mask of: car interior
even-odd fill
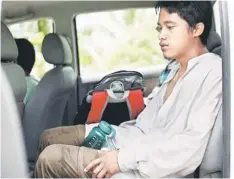
[[[92,43],[98,48],[106,42],[109,42],[100,31],[106,31],[101,23],[108,23],[109,19],[105,19],[103,13],[108,12],[115,23],[120,29],[123,22],[116,17],[114,12],[129,10],[129,15],[126,21],[132,22],[137,13],[133,10],[147,10],[148,14],[153,14],[154,24],[151,26],[156,26],[156,14],[154,8],[156,2],[150,1],[49,1],[2,1],[1,32],[2,45],[1,49],[2,83],[3,88],[1,93],[4,98],[2,100],[2,118],[8,118],[7,116],[15,115],[16,120],[12,121],[8,120],[2,123],[5,129],[2,134],[3,147],[9,145],[8,149],[4,147],[2,162],[2,177],[27,177],[32,175],[30,168],[35,162],[37,155],[37,149],[40,136],[44,130],[60,126],[72,125],[83,98],[93,85],[105,75],[118,69],[110,68],[102,71],[103,67],[101,66],[110,56],[103,58],[103,62],[98,61],[96,66],[88,70],[88,62],[92,58],[81,50],[87,48],[94,56],[98,54],[89,44]],[[185,177],[194,178],[220,178],[228,176],[227,172],[223,173],[226,160],[223,155],[224,151],[224,132],[222,120],[216,120],[202,163],[192,174]],[[25,79],[26,75],[23,69],[17,62],[18,54],[21,53],[27,54],[32,48],[22,43],[16,44],[16,38],[28,39],[35,49],[36,56],[30,55],[24,55],[25,64],[31,58],[35,58],[35,67],[32,71],[32,74],[37,74],[39,82],[36,88],[35,94],[30,99],[28,103],[24,105],[24,100],[27,89],[27,85]],[[222,28],[219,23],[221,17],[220,12],[222,1],[212,1],[214,9],[213,25],[208,40],[207,49],[212,52],[224,58]],[[156,65],[145,65],[144,68],[136,68],[135,64],[126,66],[119,66],[119,70],[127,70],[136,69],[143,74],[145,87],[144,96],[147,97],[156,85],[160,74],[167,64],[167,60],[163,60],[155,62]],[[98,30],[86,28],[83,34],[92,34],[99,33],[97,38],[92,38],[97,41],[90,40],[87,36],[79,34],[79,29],[87,26],[86,21],[81,19],[86,15],[91,15],[88,17],[94,19],[92,22]],[[112,33],[114,37],[118,32],[110,32],[119,29],[114,27],[107,33]],[[37,26],[36,33],[33,29],[33,22]],[[139,17],[139,22],[143,23],[144,17]],[[123,39],[131,35],[126,32]],[[45,31],[43,22],[48,24]],[[13,95],[13,98],[5,98],[9,95]],[[115,43],[119,44],[123,45],[123,41]],[[218,115],[223,115],[221,110]],[[109,47],[109,51],[115,53]],[[31,29],[30,34],[27,29]],[[130,42],[134,43],[134,39]],[[105,51],[105,47],[101,52]],[[161,58],[159,55],[155,57]]]

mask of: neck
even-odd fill
[[[200,46],[190,48],[190,50],[187,50],[184,54],[183,53],[180,57],[176,58],[177,62],[181,63],[180,64],[180,71],[184,71],[184,73],[187,69],[188,61],[203,54],[208,52],[207,48],[201,44],[202,45],[198,45]]]

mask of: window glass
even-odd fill
[[[75,17],[77,37],[78,47],[78,54],[80,67],[81,73],[80,71],[81,76],[88,75],[113,72],[119,70],[136,70],[157,68],[157,65],[165,65],[168,61],[164,59],[163,55],[160,49],[158,36],[158,32],[156,30],[157,21],[158,16],[155,11],[155,8],[143,8],[139,9],[130,9],[110,11],[90,13],[86,14],[80,14]]]

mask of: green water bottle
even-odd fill
[[[108,123],[105,121],[101,121],[98,126],[93,128],[90,132],[89,134],[84,140],[82,144],[82,146],[88,147],[89,148],[98,149],[98,150],[102,148],[102,147],[107,141],[107,143],[111,141],[115,148],[115,144],[114,144],[112,139],[115,137],[116,133],[115,129]]]

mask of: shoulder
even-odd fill
[[[27,76],[29,77],[26,77],[27,84],[31,86],[35,86],[40,82],[32,76]]]
[[[219,56],[213,53],[208,53],[204,55],[203,55],[200,60],[199,66],[209,72],[209,76],[216,78],[222,78],[222,58]]]

